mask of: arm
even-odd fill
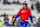
[[[15,19],[19,17],[20,15],[17,14],[15,17]]]
[[[20,15],[17,14],[15,17],[16,18],[13,18],[12,22],[20,16]]]
[[[32,16],[29,16],[31,21],[31,23],[33,23],[33,19]]]
[[[33,20],[30,9],[29,11],[29,15],[31,22],[31,26],[33,26]]]
[[[33,22],[33,20],[32,15],[30,9],[29,11],[29,15],[31,22],[32,24]]]

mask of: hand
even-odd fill
[[[33,23],[31,23],[31,26],[33,26]]]
[[[13,18],[12,22],[16,19],[14,18]]]
[[[14,22],[14,20],[11,21]]]
[[[17,18],[16,21],[17,23]]]

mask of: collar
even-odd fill
[[[27,7],[26,7],[22,9],[27,9]]]

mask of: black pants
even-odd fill
[[[14,22],[12,22],[12,23],[14,27]]]

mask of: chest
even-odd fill
[[[28,14],[29,11],[26,9],[25,10],[21,10],[21,14]]]
[[[10,20],[5,20],[5,22],[8,22]]]

